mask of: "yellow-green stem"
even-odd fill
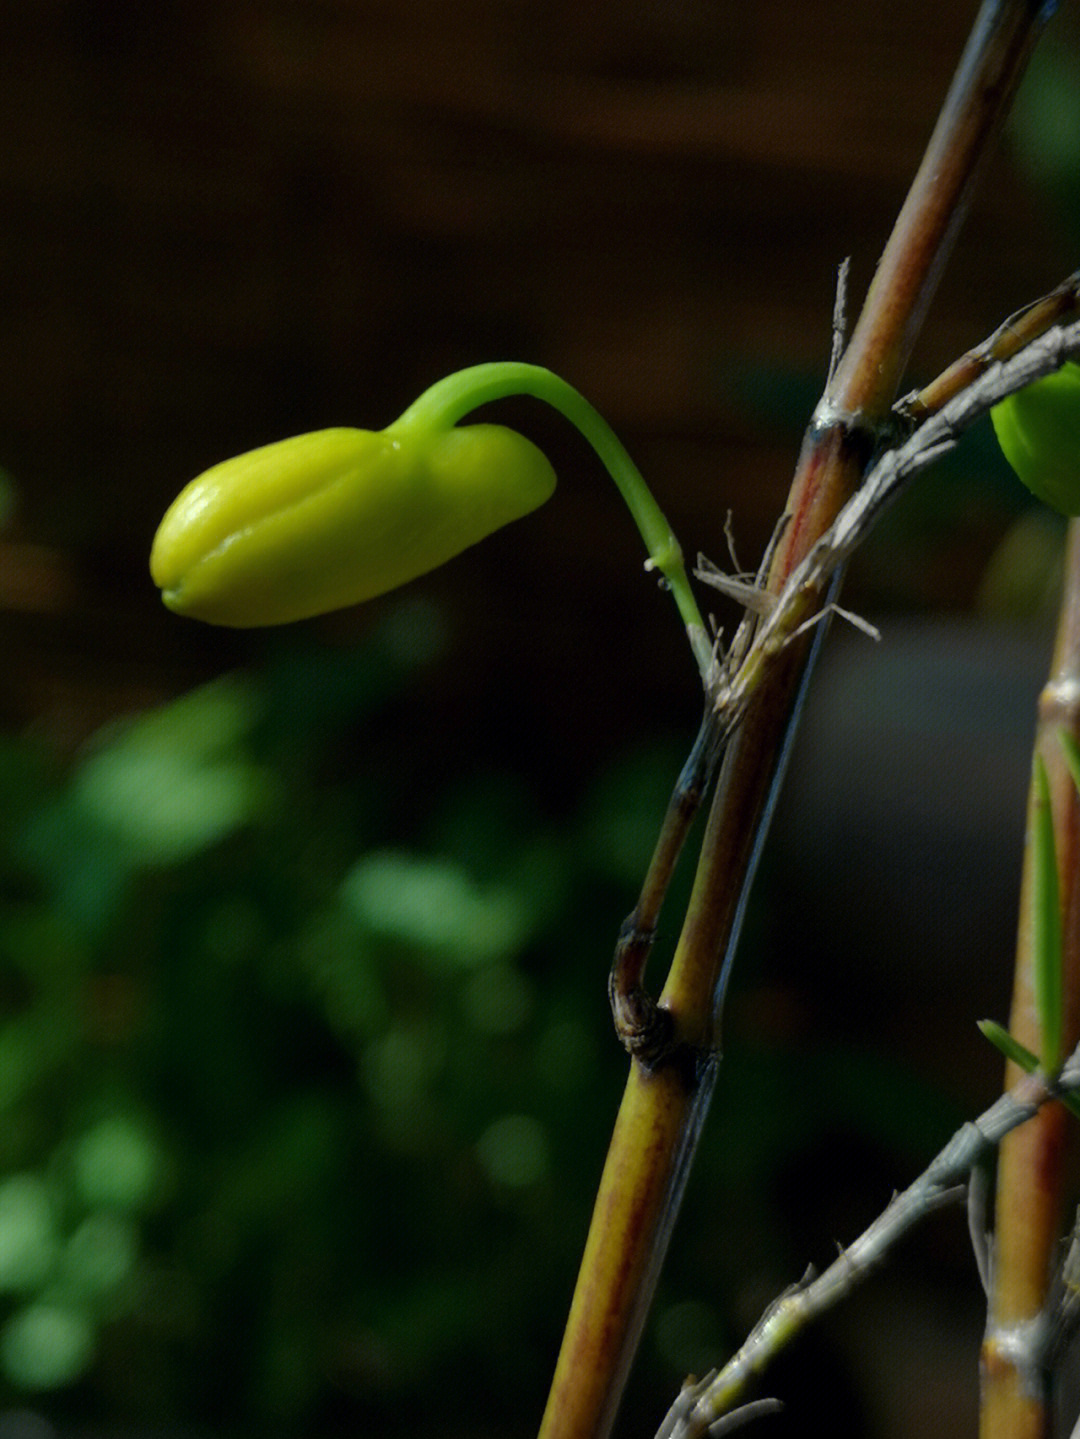
[[[671,527],[642,476],[618,437],[596,409],[575,389],[549,369],[521,362],[489,362],[452,373],[434,384],[403,413],[398,424],[448,427],[484,404],[517,395],[528,395],[549,404],[573,424],[590,444],[620,491],[645,543],[649,557],[647,568],[656,569],[665,579],[681,615],[702,677],[707,680],[712,666],[712,650],[707,631],[688,580],[682,550]]]

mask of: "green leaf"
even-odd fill
[[[443,968],[467,969],[517,953],[526,941],[533,921],[527,906],[513,889],[495,885],[480,886],[453,860],[388,850],[368,854],[355,865],[342,884],[342,896],[346,909],[372,934],[410,947],[428,962]]]
[[[1032,979],[1036,1010],[1039,1019],[1042,1069],[1049,1076],[1056,1076],[1062,1064],[1063,1028],[1062,934],[1057,863],[1049,785],[1045,764],[1040,756],[1036,756],[1034,774],[1035,789],[1031,835],[1033,868],[1032,873]]]
[[[1035,1073],[1039,1068],[1039,1060],[1035,1055],[1018,1041],[1002,1026],[995,1021],[987,1019],[978,1022],[978,1027],[985,1037],[1008,1059],[1014,1062],[1027,1073]]]
[[[135,1212],[151,1206],[163,1180],[164,1157],[150,1134],[135,1120],[123,1115],[115,1115],[101,1120],[79,1138],[72,1152],[72,1175],[76,1193],[86,1206],[124,1212]]]
[[[46,1183],[36,1174],[27,1173],[10,1176],[0,1186],[0,1293],[34,1292],[42,1287],[53,1268],[58,1254],[58,1239],[53,1201]]]
[[[1014,1062],[1028,1074],[1035,1073],[1040,1067],[1038,1058],[995,1021],[988,1019],[978,1022],[978,1027],[985,1037],[1008,1059]],[[1059,1098],[1075,1117],[1080,1118],[1080,1096],[1075,1093],[1062,1093]]]

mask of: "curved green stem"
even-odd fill
[[[606,421],[578,391],[546,368],[519,362],[494,362],[470,367],[447,376],[423,393],[389,430],[405,424],[449,428],[478,406],[503,398],[524,394],[548,403],[573,424],[593,448],[621,492],[649,552],[646,568],[659,570],[670,589],[684,623],[703,681],[708,683],[713,659],[708,633],[687,577],[682,550],[667,520],[633,461]]]

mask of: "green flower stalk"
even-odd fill
[[[551,403],[583,433],[615,480],[648,547],[647,568],[659,570],[677,603],[703,676],[709,673],[712,655],[707,632],[688,582],[681,547],[640,474],[605,420],[572,388],[548,370],[515,362],[472,366],[437,382],[383,432],[333,428],[275,443],[217,465],[191,482],[168,510],[154,539],[150,568],[167,606],[177,613],[217,624],[245,627],[289,623],[370,599],[433,569],[506,524],[531,512],[551,496],[556,483],[553,469],[537,447],[513,430],[493,425],[458,426],[464,416],[485,403],[523,393]]]

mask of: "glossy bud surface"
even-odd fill
[[[244,627],[292,622],[370,599],[436,567],[508,523],[532,511],[552,494],[556,477],[543,453],[517,432],[491,424],[436,429],[403,424],[377,433],[339,427],[280,441],[219,464],[192,481],[167,511],[153,543],[150,568],[166,605],[177,613],[221,625]]]

